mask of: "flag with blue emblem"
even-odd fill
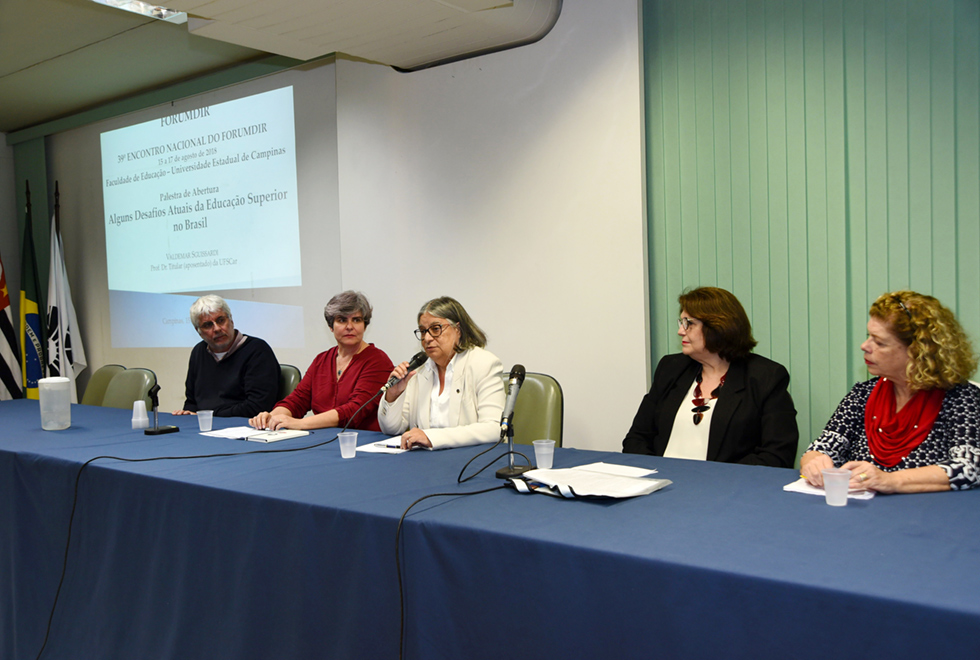
[[[56,197],[55,214],[52,218],[49,281],[47,308],[47,374],[51,377],[60,376],[69,378],[71,402],[77,404],[76,378],[87,366],[68,280],[64,257],[64,251],[60,233],[60,200],[56,182]]]
[[[39,282],[37,261],[34,246],[29,187],[28,187],[22,258],[22,271],[20,301],[21,358],[23,388],[26,398],[39,399],[38,382],[43,377],[46,361],[44,357],[45,345],[39,301]]]

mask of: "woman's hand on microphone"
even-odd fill
[[[390,403],[395,401],[405,390],[410,379],[415,375],[416,371],[408,372],[409,362],[405,361],[397,365],[391,373],[391,377],[397,377],[398,381],[387,390],[385,396],[385,400]]]

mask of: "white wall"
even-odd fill
[[[367,337],[399,362],[419,349],[411,334],[419,305],[433,297],[449,294],[459,299],[490,336],[490,346],[508,369],[515,363],[556,376],[565,389],[565,446],[618,450],[647,384],[643,195],[638,11],[636,0],[567,0],[554,31],[537,44],[412,74],[401,74],[382,66],[344,60],[336,62],[336,106],[322,110],[322,163],[297,163],[301,173],[317,166],[321,180],[300,182],[300,195],[318,185],[336,198],[317,207],[300,207],[301,222],[339,212],[342,287],[364,290],[376,309]],[[112,349],[108,340],[105,254],[97,135],[115,122],[50,137],[48,151],[50,177],[61,179],[63,232],[67,264],[91,367],[110,362],[154,368],[162,385],[161,410],[181,405],[188,349]],[[276,352],[280,359],[304,367],[333,341],[321,325],[303,353]],[[308,275],[304,257],[304,291],[320,309],[334,290],[325,290],[315,273]],[[323,263],[334,263],[332,241],[322,241]]]
[[[341,230],[344,249],[344,285],[368,291],[377,312],[370,338],[399,362],[419,349],[411,334],[419,305],[441,294],[458,298],[490,337],[489,347],[509,369],[514,363],[556,376],[565,390],[565,446],[618,450],[647,384],[641,111],[637,5],[634,1],[566,2],[556,27],[544,40],[530,46],[407,75],[365,63],[337,62]]]

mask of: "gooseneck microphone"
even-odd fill
[[[508,380],[509,384],[509,390],[500,424],[501,432],[501,443],[506,436],[508,443],[508,452],[509,460],[508,465],[497,470],[496,474],[497,478],[506,479],[511,479],[518,476],[531,469],[531,465],[523,466],[515,466],[513,440],[514,429],[513,420],[515,407],[518,394],[526,375],[525,366],[516,363],[512,369]]]
[[[409,373],[424,364],[428,358],[424,351],[414,355],[409,362],[407,369]],[[379,390],[382,394],[386,393],[388,389],[401,380],[401,379],[396,376],[392,375],[384,386]]]
[[[508,433],[512,426],[515,406],[518,394],[526,375],[526,371],[524,366],[519,364],[515,364],[512,369],[509,376],[509,391],[501,419],[500,427],[502,437]]]

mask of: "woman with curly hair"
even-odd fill
[[[978,363],[970,342],[953,314],[935,298],[907,290],[881,295],[869,309],[868,338],[861,346],[869,372],[876,378],[855,385],[839,406],[822,433],[810,446],[801,459],[802,476],[812,485],[823,486],[821,470],[838,466],[851,471],[850,488],[871,490],[884,493],[908,493],[968,489],[980,485],[980,389],[968,382]]]

